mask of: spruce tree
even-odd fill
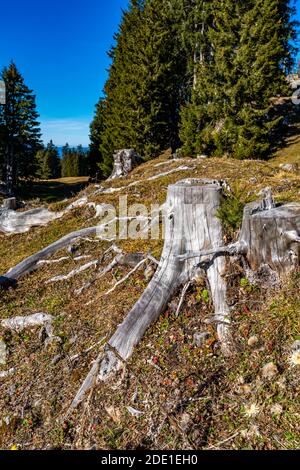
[[[58,179],[61,175],[61,164],[57,149],[51,139],[46,148],[42,149],[37,152],[36,159],[36,165],[37,169],[36,172],[36,176],[41,179]]]
[[[97,176],[97,178],[101,178],[102,176],[101,164],[103,163],[103,157],[100,149],[102,142],[102,136],[104,132],[104,120],[106,108],[106,104],[104,99],[101,97],[96,106],[94,118],[90,126],[90,143],[88,157],[88,171],[90,176]]]
[[[199,66],[197,73],[197,82],[192,93],[191,100],[182,112],[182,120],[181,135],[184,153],[193,154],[204,152],[219,156],[226,154],[239,158],[265,158],[271,153],[274,134],[283,117],[276,113],[271,100],[286,90],[286,75],[291,66],[291,48],[290,41],[294,35],[294,26],[291,20],[291,11],[288,1],[270,0],[252,0],[247,2],[230,0],[212,0],[211,5],[211,18],[208,25],[207,38],[211,53]]]
[[[32,91],[25,84],[22,76],[13,61],[8,68],[4,68],[2,72],[2,77],[6,86],[6,105],[1,109],[2,135],[3,133],[1,151],[4,155],[1,157],[5,160],[3,171],[6,180],[7,190],[10,195],[16,186],[18,177],[33,177],[36,152],[41,148],[41,143],[40,139],[41,135],[38,119],[38,114],[36,109],[35,96]]]
[[[145,158],[154,157],[170,146],[174,150],[179,146],[178,129],[180,107],[184,99],[184,87],[186,76],[186,56],[182,53],[180,32],[174,11],[173,3],[165,0],[154,0],[142,1],[132,0],[128,11],[124,12],[122,22],[116,38],[116,45],[110,52],[112,63],[108,80],[105,87],[105,107],[103,127],[101,134],[100,150],[102,161],[101,167],[105,176],[110,173],[112,164],[112,157],[114,150],[132,147]]]

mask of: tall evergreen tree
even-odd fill
[[[38,119],[38,114],[36,109],[35,96],[32,91],[25,84],[22,76],[13,61],[8,68],[4,68],[2,72],[2,77],[6,86],[6,105],[1,109],[2,135],[2,141],[1,150],[4,161],[4,165],[3,172],[5,177],[8,193],[12,193],[19,177],[26,177],[33,176],[35,159],[36,152],[41,148],[41,143],[40,139],[41,135]]]
[[[88,174],[88,155],[81,145],[76,148],[70,148],[68,144],[63,147],[62,156],[61,169],[62,177],[66,177],[87,176]]]
[[[104,119],[106,108],[106,104],[104,99],[101,97],[96,106],[94,118],[90,126],[90,142],[88,158],[88,171],[90,176],[96,176],[101,179],[102,175],[101,164],[103,164],[103,158],[101,150],[102,138],[104,131]]]
[[[281,0],[251,0],[247,2],[239,0],[211,0],[211,13],[207,35],[208,47],[212,52],[199,64],[196,84],[192,92],[191,100],[183,110],[181,133],[184,153],[191,154],[206,152],[220,156],[227,154],[240,158],[264,158],[271,153],[273,136],[283,116],[276,115],[271,100],[286,89],[286,74],[291,66],[291,40],[294,35],[294,26],[291,20],[290,2]]]
[[[153,157],[170,146],[174,149],[179,145],[178,133],[179,111],[183,101],[186,66],[186,56],[182,53],[180,33],[175,20],[173,4],[164,0],[132,0],[128,11],[124,12],[122,22],[116,38],[116,46],[109,52],[112,62],[109,78],[105,87],[105,109],[103,127],[101,135],[100,149],[103,161],[101,165],[104,175],[108,175],[111,170],[113,153],[115,149],[133,147],[144,157]]]

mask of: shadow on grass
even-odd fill
[[[21,181],[18,188],[17,193],[18,199],[28,200],[33,199],[39,199],[44,202],[48,203],[61,201],[74,196],[88,185],[88,178],[74,178],[73,181],[70,177],[67,181],[52,180],[46,181]]]

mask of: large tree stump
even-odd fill
[[[180,285],[192,278],[195,273],[195,266],[199,264],[202,256],[181,261],[180,256],[186,253],[217,248],[222,245],[222,230],[220,220],[215,216],[220,204],[221,185],[218,181],[189,179],[181,181],[176,184],[169,186],[167,195],[165,225],[165,243],[159,266],[153,278],[143,294],[109,341],[106,350],[105,356],[101,364],[99,378],[104,381],[113,372],[119,369],[123,361],[127,360],[132,355],[133,350],[144,334],[149,325],[156,319],[166,306]],[[217,256],[207,266],[207,274],[218,323],[218,332],[225,352],[229,351],[229,334],[228,330],[229,318],[229,310],[226,300],[226,285],[224,277],[226,266],[225,256]]]

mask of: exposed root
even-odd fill
[[[88,263],[84,264],[84,265],[72,270],[68,274],[64,275],[58,275],[46,281],[46,284],[58,282],[68,280],[81,273],[89,269],[98,265],[99,264],[99,260],[93,260]]]
[[[183,303],[184,301],[185,296],[189,287],[190,287],[191,283],[189,280],[184,286],[183,290],[182,291],[180,299],[178,305],[175,315],[177,317],[178,317]]]
[[[16,370],[15,368],[11,368],[8,370],[4,371],[0,371],[0,379],[4,379],[11,376],[15,374]]]
[[[86,228],[70,233],[62,238],[36,253],[30,256],[12,268],[6,273],[2,276],[0,276],[0,285],[5,287],[8,285],[14,284],[16,280],[25,275],[30,273],[35,270],[38,266],[39,262],[48,258],[56,252],[61,249],[67,246],[76,240],[85,236],[92,235],[96,235],[99,227],[97,226]]]

